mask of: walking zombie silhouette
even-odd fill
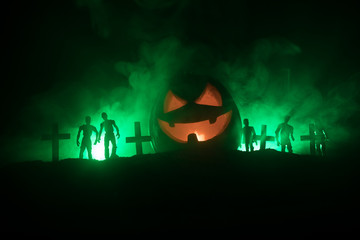
[[[255,150],[254,149],[253,143],[255,140],[256,134],[254,128],[255,127],[249,126],[249,121],[248,119],[244,119],[244,123],[245,127],[243,129],[243,137],[245,144],[245,148],[246,152],[249,152],[249,148],[251,152]]]
[[[113,128],[115,127],[115,128],[117,132],[116,137],[119,138],[120,136],[119,129],[114,120],[110,120],[109,121],[108,116],[104,111],[101,115],[104,121],[104,122],[101,123],[100,127],[100,131],[97,142],[100,142],[100,140],[103,129],[105,129],[105,137],[104,141],[105,149],[105,158],[108,159],[109,159],[109,145],[110,141],[112,145],[112,150],[111,157],[114,157],[116,154],[116,147],[117,149],[116,141]]]
[[[96,139],[94,143],[94,145],[96,145],[98,137],[98,132],[95,126],[90,125],[91,121],[91,117],[87,116],[85,118],[85,124],[79,127],[78,133],[77,136],[77,146],[80,146],[80,151],[79,158],[82,159],[83,159],[83,154],[86,148],[87,150],[89,159],[92,159],[92,145],[91,138],[92,132],[95,132],[96,134]],[[81,146],[79,140],[81,132],[83,132],[83,136],[81,144]]]
[[[288,152],[291,153],[293,152],[291,143],[290,138],[291,135],[292,141],[295,141],[295,139],[293,135],[293,127],[290,125],[288,123],[290,119],[290,116],[286,116],[285,119],[284,123],[279,124],[275,132],[276,135],[276,139],[278,146],[281,145],[281,151],[284,152],[285,152],[285,148],[287,147]],[[279,132],[281,138],[279,142]]]

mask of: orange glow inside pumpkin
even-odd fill
[[[199,98],[195,100],[195,102],[196,104],[214,106],[222,106],[222,99],[221,95],[217,89],[212,85],[208,83],[205,89],[202,93]]]
[[[230,111],[218,117],[215,123],[211,124],[209,120],[202,121],[191,123],[175,123],[173,127],[170,127],[169,123],[158,119],[158,122],[163,132],[167,134],[171,138],[176,141],[182,143],[187,143],[189,134],[195,133],[199,142],[206,141],[211,139],[223,133],[227,127],[231,119],[232,111]]]
[[[182,107],[183,106],[187,104],[187,101],[177,96],[170,90],[167,94],[164,102],[164,106],[163,109],[164,113],[170,112]]]

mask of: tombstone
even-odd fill
[[[313,124],[309,124],[309,135],[305,135],[301,136],[301,141],[310,141],[310,153],[311,155],[315,155],[315,133],[314,135],[315,125]]]
[[[143,154],[142,146],[142,142],[147,142],[151,141],[151,136],[141,136],[141,133],[140,122],[135,122],[135,136],[133,137],[126,137],[126,143],[135,143],[136,145],[136,154],[139,155]]]
[[[41,139],[44,140],[51,140],[52,142],[52,161],[55,162],[59,161],[59,140],[64,139],[70,139],[70,135],[69,133],[63,134],[59,134],[58,125],[57,123],[53,124],[52,133],[53,134],[47,134],[43,135]]]
[[[256,141],[260,140],[260,150],[265,150],[266,148],[266,142],[269,141],[275,141],[275,137],[273,136],[268,136],[266,135],[267,129],[267,125],[262,125],[261,131],[261,135],[256,135],[255,138]]]

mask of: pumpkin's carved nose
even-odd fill
[[[188,138],[188,144],[190,144],[190,145],[198,143],[198,139],[196,134],[194,133],[190,133],[192,134],[189,134],[187,138]]]

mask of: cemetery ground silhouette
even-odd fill
[[[26,162],[3,166],[0,170],[2,194],[3,217],[2,231],[33,233],[52,233],[77,231],[83,233],[130,233],[165,232],[172,231],[184,233],[197,231],[204,236],[217,232],[224,236],[231,234],[256,236],[257,235],[283,234],[290,236],[317,234],[322,237],[357,233],[359,211],[358,180],[359,164],[355,156],[346,158],[334,157],[322,158],[315,156],[284,153],[273,150],[257,151],[249,153],[237,151],[218,152],[208,149],[204,150],[191,150],[156,154],[148,154],[106,161],[67,159],[57,162]]]

